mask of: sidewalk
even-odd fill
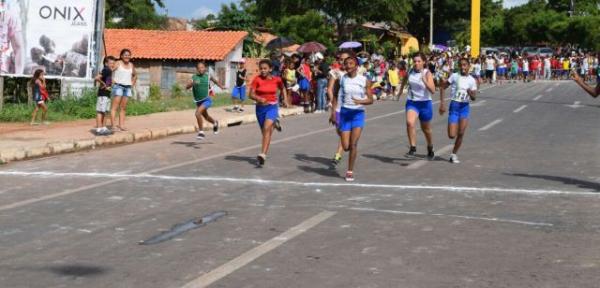
[[[141,116],[131,116],[126,119],[127,132],[117,132],[110,136],[95,136],[93,132],[95,125],[95,119],[52,123],[47,126],[32,126],[21,123],[0,123],[0,164],[26,159],[92,149],[120,144],[128,144],[162,138],[173,135],[197,132],[194,110],[179,111],[159,113]],[[222,129],[229,126],[252,123],[256,122],[254,105],[247,105],[243,113],[227,112],[233,107],[229,106],[216,107],[210,110],[211,116],[220,122]],[[289,108],[290,109],[281,108],[279,114],[283,117],[302,114],[303,109],[299,107]],[[205,130],[213,128],[205,120]]]

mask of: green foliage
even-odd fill
[[[161,91],[160,86],[155,84],[151,84],[150,86],[149,93],[149,100],[152,101],[158,101],[162,99],[162,95]]]
[[[280,22],[274,22],[271,28],[278,34],[289,38],[298,43],[303,43],[311,41],[316,41],[328,47],[331,50],[336,48],[332,40],[334,33],[332,26],[325,22],[325,18],[318,12],[314,10],[309,10],[306,14],[289,16],[282,18]]]
[[[232,2],[228,5],[222,4],[217,23],[216,22],[215,28],[222,30],[241,30],[251,32],[255,27],[255,20],[254,16],[239,8],[236,4]]]
[[[175,98],[179,98],[187,96],[190,96],[190,93],[184,90],[178,83],[174,83],[171,88],[171,97]]]
[[[154,4],[155,4],[159,7],[164,7],[164,4],[162,0],[106,0],[106,24],[107,28],[127,28],[150,29],[160,29],[166,26],[167,17],[157,14]],[[110,19],[121,18],[121,21],[114,23]]]

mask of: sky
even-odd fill
[[[239,2],[239,0],[164,0],[169,16],[184,18],[202,18],[209,14],[217,15],[220,10],[221,4],[227,4],[233,2]],[[528,0],[504,0],[504,7],[508,8],[526,3]],[[165,12],[164,10],[159,12]]]
[[[237,0],[163,0],[168,10],[168,15],[173,17],[188,18],[188,19],[193,18],[204,18],[206,15],[211,14],[217,15],[220,10],[221,4],[228,4],[232,2],[240,2]],[[166,12],[163,10],[159,9],[159,12]]]

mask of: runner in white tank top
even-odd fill
[[[341,52],[338,56],[338,64],[342,65],[339,69],[331,69],[328,82],[328,90],[327,90],[329,101],[329,109],[331,109],[330,113],[331,113],[329,120],[330,123],[336,126],[336,131],[340,139],[337,150],[332,160],[333,164],[335,165],[339,164],[342,159],[342,155],[344,151],[341,140],[341,132],[339,128],[339,116],[341,108],[341,104],[337,99],[339,91],[339,80],[345,75],[344,60],[350,56],[348,52]],[[336,105],[333,106],[334,101]]]
[[[408,77],[406,77],[401,86],[401,91],[407,84],[409,89],[406,104],[406,119],[407,131],[410,148],[407,156],[415,157],[416,151],[416,121],[419,117],[421,128],[427,141],[428,152],[427,156],[429,160],[433,160],[435,156],[433,149],[431,125],[430,125],[433,115],[431,96],[435,91],[435,86],[432,74],[429,70],[425,68],[425,57],[420,53],[413,57],[414,66],[410,71]]]

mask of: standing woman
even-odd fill
[[[39,124],[35,122],[38,110],[41,108],[42,112],[41,120],[43,124],[50,124],[46,121],[47,111],[47,107],[45,103],[48,99],[48,93],[46,87],[46,82],[44,76],[45,72],[41,69],[37,69],[34,73],[31,83],[33,94],[33,99],[35,103],[35,107],[32,116],[31,125],[35,125]]]
[[[363,75],[358,75],[357,71],[358,67],[358,59],[355,57],[349,57],[344,62],[346,73],[339,81],[340,89],[338,96],[333,98],[334,100],[333,106],[336,107],[338,100],[341,105],[339,124],[339,129],[341,132],[341,140],[344,151],[349,152],[349,156],[348,169],[345,175],[345,181],[354,181],[354,177],[353,170],[357,155],[357,145],[365,124],[365,105],[369,105],[373,103],[373,96],[370,88],[372,83]]]
[[[433,148],[431,122],[433,117],[432,104],[432,94],[435,93],[435,86],[431,72],[425,68],[425,57],[422,53],[418,53],[413,57],[414,65],[410,71],[408,77],[402,82],[401,91],[408,82],[408,94],[406,104],[406,119],[407,131],[410,147],[407,156],[415,156],[416,152],[416,120],[419,119],[421,127],[426,139],[428,152],[427,156],[429,160],[433,160],[435,156]]]
[[[120,53],[120,59],[116,62],[112,77],[113,83],[113,98],[111,108],[111,123],[115,123],[116,110],[119,109],[119,123],[116,127],[121,131],[128,131],[124,126],[127,104],[129,97],[132,97],[132,89],[136,83],[137,77],[134,65],[131,61],[131,51],[128,49],[123,49]]]
[[[272,63],[268,60],[261,60],[259,63],[259,70],[260,74],[253,79],[250,89],[250,98],[256,102],[256,115],[262,134],[262,148],[261,152],[257,157],[259,166],[263,166],[265,163],[271,140],[274,124],[278,118],[278,106],[279,106],[277,94],[278,89],[283,96],[285,107],[289,107],[289,103],[285,87],[281,78],[272,75]]]

